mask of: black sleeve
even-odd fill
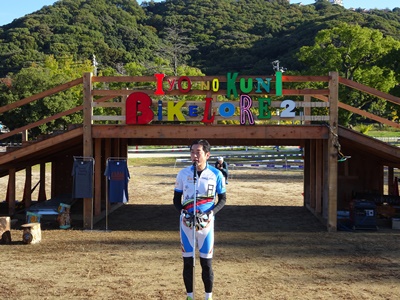
[[[214,215],[221,210],[224,206],[226,202],[226,193],[222,193],[224,194],[218,194],[218,202],[215,206],[213,210],[214,214]]]
[[[173,203],[176,209],[177,209],[180,213],[183,208],[182,203],[181,205],[182,194],[184,193],[180,192],[174,191],[174,194]]]
[[[222,166],[222,171],[225,171],[223,172],[228,173],[228,165],[225,161]]]

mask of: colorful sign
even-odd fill
[[[239,89],[242,94],[250,94],[248,93],[263,94],[270,93],[270,90],[272,78],[264,78],[257,77],[253,78],[240,78],[239,83]],[[168,90],[172,91],[176,85],[181,93],[184,94],[191,91],[192,84],[190,78],[187,76],[181,76],[178,80],[172,79],[167,80],[169,86]],[[227,73],[226,79],[227,87],[227,92],[226,96],[229,100],[233,96],[234,98],[238,98],[238,87],[237,87],[239,72],[234,73]],[[159,96],[166,95],[163,86],[165,74],[155,74],[156,80],[156,89],[154,93],[155,95]],[[282,96],[282,72],[276,72],[275,89],[275,96]],[[216,93],[219,89],[219,82],[218,78],[212,79],[212,91]],[[210,90],[210,86],[208,81],[207,90]],[[183,83],[186,83],[184,88]]]
[[[218,108],[218,114],[223,118],[228,119],[234,116],[237,107],[239,107],[240,115],[240,124],[255,124],[255,117],[251,109],[253,106],[253,99],[247,94],[269,94],[271,90],[271,84],[272,78],[240,78],[238,82],[239,73],[228,73],[226,81],[226,96],[229,100],[232,97],[240,99],[237,103],[228,102],[220,104]],[[163,102],[159,99],[156,109],[150,96],[142,92],[134,92],[127,97],[126,104],[126,124],[148,124],[157,116],[156,120],[163,121]],[[187,117],[199,117],[200,107],[203,112],[202,123],[213,123],[215,118],[215,113],[213,110],[213,98],[207,97],[204,102],[199,102],[200,105],[191,103],[188,107]],[[176,102],[168,100],[166,109],[167,113],[167,121],[179,121],[183,122],[187,121],[181,109],[186,106],[186,100]],[[188,76],[181,76],[178,80],[172,79],[167,80],[169,92],[175,88],[179,89],[180,93],[185,94],[192,90],[192,82]],[[271,114],[270,107],[272,99],[263,97],[257,98],[258,104],[258,114],[256,117],[259,120],[271,119]],[[164,83],[165,74],[155,74],[156,82],[156,89],[154,94],[158,96],[165,96]],[[275,89],[275,96],[282,96],[282,72],[276,72]],[[201,84],[206,89],[215,92],[219,91],[219,80],[216,78],[210,82]],[[293,102],[292,100],[284,100]]]

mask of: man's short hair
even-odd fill
[[[201,139],[197,140],[194,140],[191,145],[190,148],[191,151],[193,145],[198,144],[202,145],[203,149],[203,150],[205,153],[209,153],[211,149],[211,147],[208,141],[206,140]]]

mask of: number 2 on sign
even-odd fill
[[[285,109],[281,112],[280,117],[287,118],[295,117],[295,102],[292,100],[285,100],[281,103],[280,107]]]

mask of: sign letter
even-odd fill
[[[271,99],[269,98],[258,98],[259,106],[259,112],[258,119],[270,119],[271,117],[271,112],[269,108],[269,107],[271,104]]]
[[[170,121],[174,121],[174,117],[176,116],[177,120],[180,121],[185,121],[185,119],[181,111],[182,106],[185,104],[185,101],[180,101],[175,104],[177,105],[174,105],[174,102],[170,101],[168,101],[168,115],[167,120]]]
[[[155,74],[157,84],[156,89],[157,90],[153,93],[156,95],[163,95],[165,94],[163,90],[163,79],[165,76],[165,74]]]
[[[191,83],[190,78],[186,76],[183,76],[179,78],[178,83],[178,87],[180,92],[183,93],[188,93],[191,89]],[[187,87],[185,90],[182,86],[182,82],[185,81],[187,82]]]
[[[240,98],[240,123],[241,125],[245,125],[246,123],[246,115],[248,119],[250,125],[254,125],[254,118],[250,110],[250,109],[252,106],[252,100],[250,96],[246,95],[241,95]]]
[[[147,124],[151,122],[154,118],[154,114],[151,108],[152,102],[151,98],[146,94],[142,92],[135,92],[130,94],[126,100],[126,124]]]
[[[236,81],[236,79],[239,73],[237,71],[235,74],[234,72],[232,76],[231,73],[227,73],[227,98],[229,99],[231,95],[232,92],[235,98],[238,97],[238,96],[235,83]]]
[[[204,111],[204,115],[202,121],[204,123],[211,123],[213,122],[215,117],[215,113],[212,113],[212,105],[211,107],[212,102],[212,98],[208,97],[209,98],[205,98],[206,102],[206,103]]]
[[[282,72],[276,72],[276,84],[275,82],[276,89],[275,87],[276,91],[276,96],[282,96]]]

